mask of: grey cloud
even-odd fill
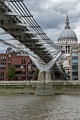
[[[61,29],[45,29],[45,31],[54,43],[58,41],[57,40],[61,32]]]
[[[60,26],[64,26],[65,19],[66,15],[66,13],[70,13],[70,17],[71,16],[75,17],[70,19],[75,19],[71,22],[75,22],[76,20],[76,23],[79,19],[78,18],[79,18],[78,14],[80,14],[80,11],[77,15],[76,13],[77,12],[78,12],[76,8],[77,8],[78,4],[79,6],[80,1],[78,0],[74,1],[76,0],[69,0],[71,1],[65,0],[63,2],[63,0],[54,4],[55,3],[49,4],[49,1],[48,0],[44,1],[46,0],[38,0],[40,1],[36,0],[31,0],[27,1],[24,1],[28,4],[25,4],[29,6],[27,7],[31,9],[30,10],[34,16],[36,20],[41,25],[43,29],[48,28],[46,29],[54,28],[52,29],[56,28],[60,28]],[[47,4],[48,8],[45,7]],[[75,11],[76,9],[76,12]],[[76,17],[77,16],[77,19]]]
[[[27,6],[27,8],[28,8],[32,11],[38,12],[39,11],[43,11],[44,9],[44,4],[46,4],[48,0],[44,1],[46,0],[26,0],[28,1],[25,0],[24,1]]]
[[[53,9],[57,12],[61,12],[59,13],[64,14],[76,9],[76,8],[78,5],[80,1],[78,0],[74,1],[76,0],[69,0],[71,1],[68,0],[67,1],[57,2],[59,3],[55,4]]]
[[[54,2],[49,3],[51,2],[48,0],[44,1],[46,0],[31,0],[27,1],[25,0],[25,2],[30,11],[34,16],[39,25],[44,29],[44,32],[45,30],[48,36],[49,34],[49,37],[53,39],[53,35],[55,40],[56,39],[57,39],[59,34],[57,34],[61,32],[59,31],[62,30],[64,28],[65,24],[66,14],[69,13],[69,16],[71,24],[70,25],[72,29],[75,29],[76,27],[77,22],[78,24],[80,17],[79,19],[80,13],[80,0],[59,0],[61,1],[57,0],[59,1],[54,3]],[[49,32],[52,32],[52,28],[53,30],[53,34]],[[58,31],[60,32],[57,32]]]
[[[45,28],[48,29],[52,28],[55,29],[55,28],[59,29],[60,28],[60,24],[62,24],[64,19],[63,20],[63,16],[59,16],[59,15],[56,16],[57,13],[47,13],[43,15],[41,14],[38,15],[40,16],[36,18],[39,24],[45,29]]]

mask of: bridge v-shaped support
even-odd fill
[[[36,58],[33,56],[29,54],[29,56],[30,58],[39,70],[38,79],[39,82],[43,82],[47,83],[51,81],[51,77],[50,70],[54,65],[61,55],[62,55],[63,51],[60,51],[56,57],[52,59],[49,63],[45,64],[45,63],[40,61],[40,59]]]
[[[39,70],[38,81],[43,82],[45,81],[46,84],[47,82],[51,81],[50,69],[51,69],[59,58],[62,54],[64,51],[61,51],[57,54],[59,55],[55,55],[57,56],[51,60],[51,61],[46,64],[38,57],[33,54],[30,54],[28,51],[27,53],[30,58]],[[21,49],[17,47],[1,39],[0,38],[0,42],[14,48],[19,50]],[[23,50],[22,49],[22,51],[23,51]]]

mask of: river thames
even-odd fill
[[[65,95],[49,96],[42,96],[26,95],[17,95],[13,96],[9,95],[11,96],[0,96],[0,120],[80,120],[80,96],[78,95]]]

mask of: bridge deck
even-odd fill
[[[41,58],[45,63],[49,62],[52,58],[54,56],[52,56],[47,48],[48,47],[44,45],[46,44],[47,45],[50,45],[48,46],[52,48],[50,49],[55,49],[55,50],[59,49],[57,47],[43,31],[36,21],[35,20],[27,8],[22,0],[0,0],[0,27],[7,32],[17,40],[23,44],[31,50]],[[38,42],[43,41],[45,43],[43,44]],[[55,53],[56,52],[52,53],[55,54]]]

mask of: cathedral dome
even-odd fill
[[[77,39],[77,37],[74,31],[70,29],[64,29],[61,33],[58,39],[63,38],[73,38]]]
[[[72,39],[76,41],[77,43],[78,40],[76,35],[74,31],[70,29],[69,23],[69,19],[67,14],[67,18],[65,24],[65,28],[61,33],[59,36],[58,41],[60,41],[64,39],[65,40],[66,39],[67,40]]]

